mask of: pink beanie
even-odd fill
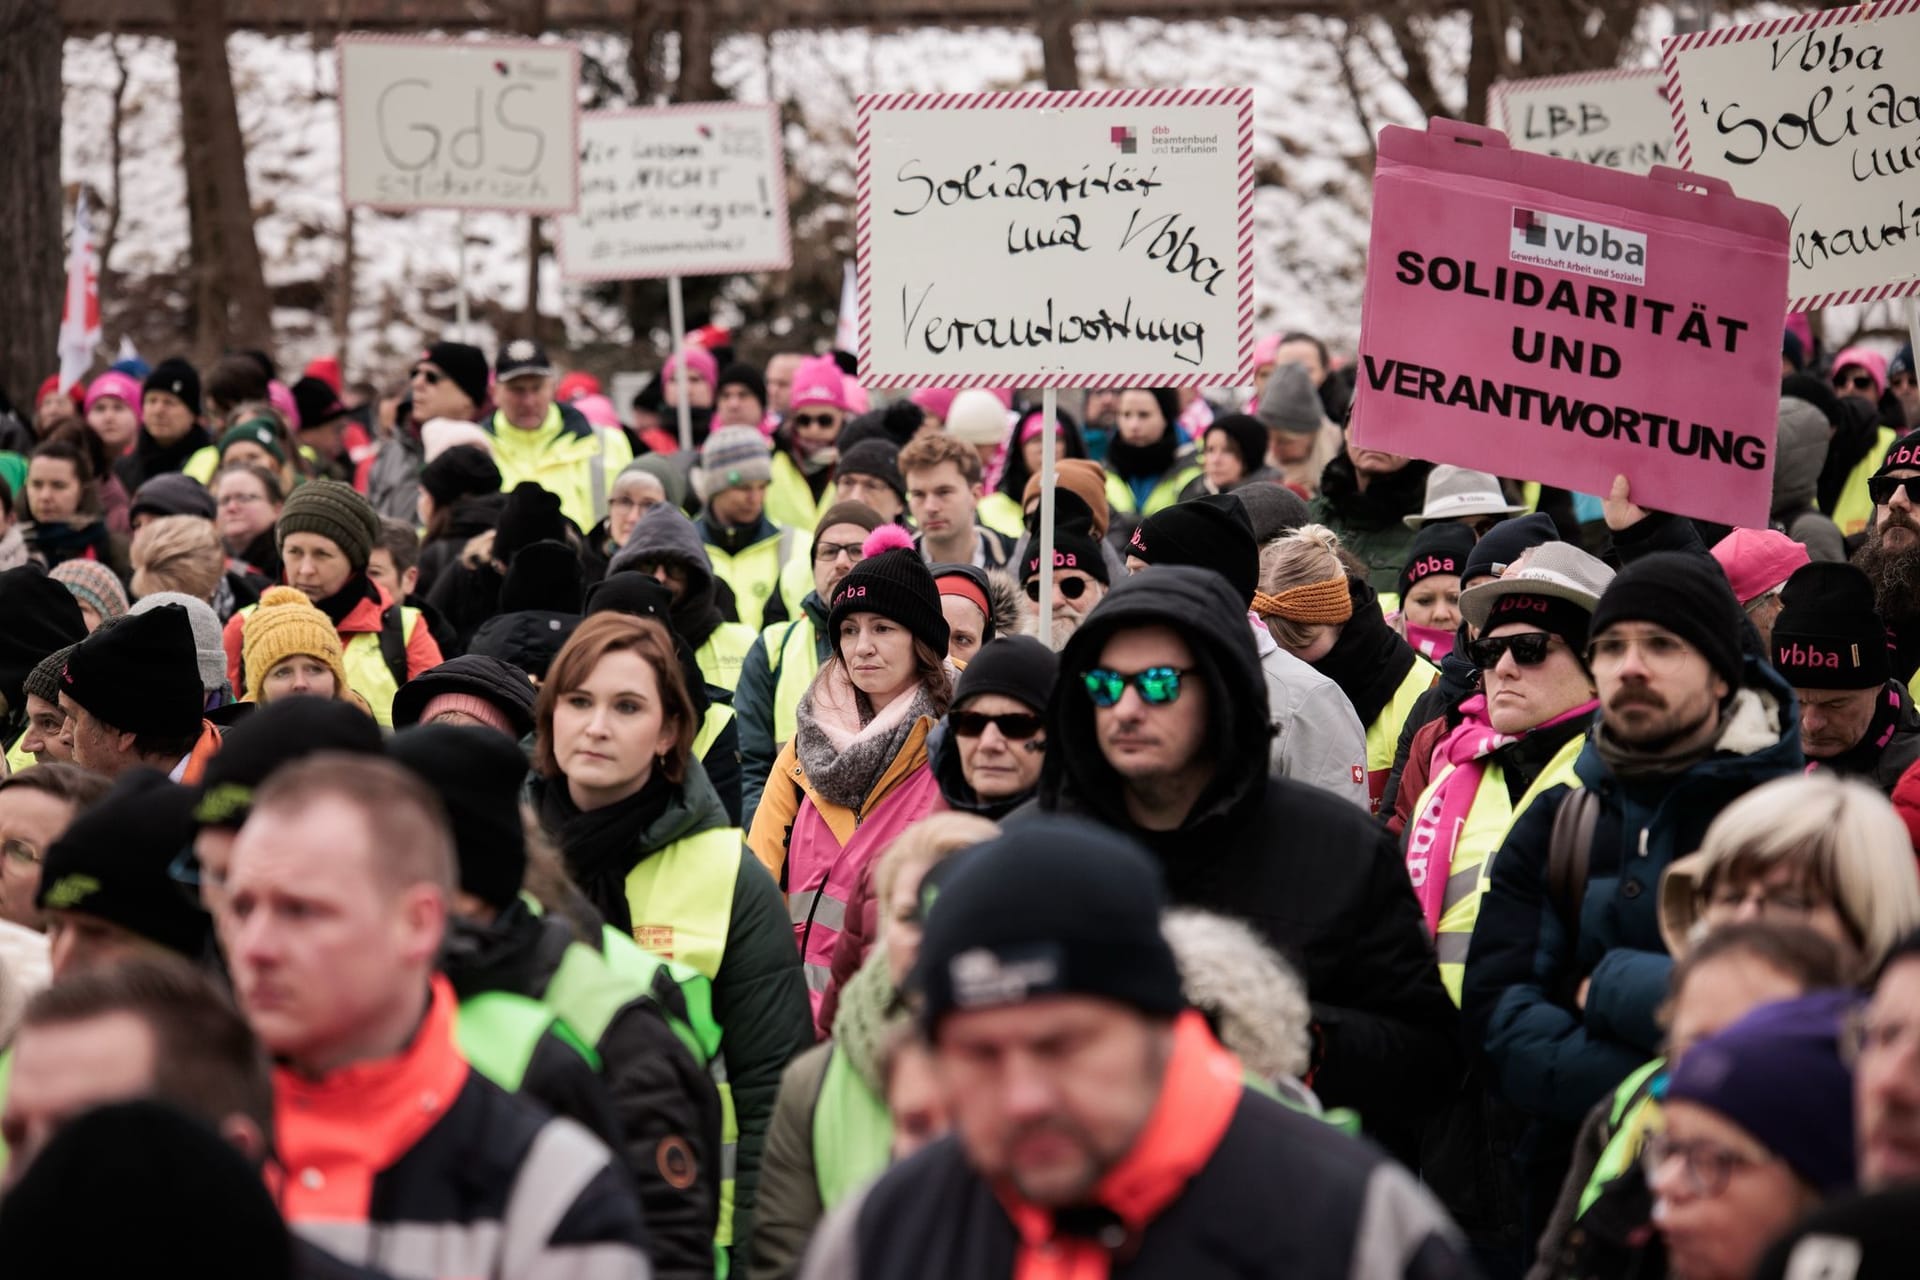
[[[131,409],[136,419],[141,419],[143,403],[142,384],[130,375],[116,371],[109,371],[96,378],[88,387],[85,397],[84,407],[89,412],[99,399],[110,397],[120,399]]]
[[[1279,348],[1282,344],[1283,334],[1269,334],[1259,339],[1254,347],[1252,364],[1255,368],[1274,362]]]
[[[835,361],[828,355],[804,361],[794,375],[789,404],[790,411],[815,405],[824,405],[846,412],[852,409],[847,394],[844,376]]]
[[[930,416],[939,419],[944,423],[948,417],[951,404],[957,393],[956,388],[923,388],[914,392],[910,397],[910,401]]]
[[[621,425],[612,402],[606,395],[589,392],[572,401],[572,406],[586,418],[591,425],[604,429],[619,430]]]
[[[283,419],[287,422],[289,431],[296,433],[302,429],[302,425],[296,402],[290,389],[277,379],[268,383],[268,399],[271,406],[280,413]]]
[[[1737,599],[1744,607],[1763,595],[1782,586],[1797,569],[1809,563],[1810,556],[1806,547],[1780,531],[1740,528],[1732,531],[1712,548],[1712,554],[1726,575]]]
[[[431,724],[437,716],[448,712],[464,714],[511,737],[515,737],[515,730],[506,717],[494,704],[477,695],[461,692],[448,692],[437,695],[428,701],[422,709],[417,724]]]
[[[1860,346],[1844,349],[1835,357],[1831,367],[1836,374],[1849,365],[1860,367],[1874,380],[1876,396],[1884,393],[1887,379],[1888,357],[1880,352]]]
[[[689,376],[697,375],[712,388],[718,383],[718,367],[716,359],[708,352],[697,347],[689,347],[667,361],[662,371],[663,387],[675,384],[678,364],[683,359],[686,363]]]

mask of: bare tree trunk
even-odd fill
[[[667,7],[671,0],[635,0],[629,32],[629,68],[634,87],[633,98],[635,105],[652,105],[656,96],[661,92],[662,76],[657,48],[658,41],[668,25]]]
[[[676,102],[694,102],[711,101],[717,97],[713,66],[715,36],[711,10],[705,0],[687,0],[681,11],[679,30],[680,38],[680,66],[674,97]]]
[[[245,168],[245,153],[226,50],[227,24],[224,0],[176,0],[176,42],[188,200],[196,356],[209,361],[230,345],[272,349],[271,303],[255,236]]]
[[[1039,0],[1037,26],[1042,47],[1043,67],[1046,86],[1049,90],[1064,91],[1077,90],[1081,87],[1076,58],[1072,0]]]
[[[57,368],[57,338],[62,298],[63,220],[60,150],[62,107],[62,28],[54,0],[0,0],[0,101],[6,102],[7,138],[0,146],[0,261],[8,264],[8,283],[0,291],[0,386],[21,405],[29,405],[40,382]]]
[[[123,146],[122,129],[125,97],[129,79],[128,66],[116,35],[109,38],[109,46],[116,68],[116,77],[111,97],[110,140],[109,209],[107,224],[100,241],[99,256],[99,286],[102,297],[118,296],[117,283],[111,261],[121,220],[123,197]]]

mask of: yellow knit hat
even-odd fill
[[[290,586],[269,587],[243,627],[242,658],[246,680],[245,700],[259,702],[267,673],[287,658],[299,655],[310,656],[326,664],[336,677],[336,698],[348,698],[348,684],[341,641],[330,618],[312,604],[304,593]]]

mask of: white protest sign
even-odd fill
[[[1640,70],[1615,70],[1495,82],[1489,94],[1489,123],[1507,134],[1513,148],[1641,174],[1655,166],[1676,164],[1671,116],[1657,68]]]
[[[1663,48],[1663,70],[1682,165],[1729,181],[1737,195],[1777,205],[1790,218],[1790,311],[1920,292],[1920,82],[1920,0],[1891,0],[1870,7],[1842,8],[1668,39]]]
[[[861,97],[859,103],[857,244],[862,378],[869,386],[968,386],[1018,381],[1027,386],[1232,385],[1249,381],[1252,344],[1252,91],[1247,89]]]
[[[583,117],[580,151],[580,208],[560,222],[559,259],[567,279],[587,280],[713,275],[789,269],[792,261],[785,174],[775,105],[713,103],[589,113]]]
[[[338,41],[342,135],[342,185],[346,203],[390,210],[436,208],[541,213],[570,212],[577,202],[579,52],[577,46],[516,41],[464,41],[424,38],[345,36]]]

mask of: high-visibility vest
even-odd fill
[[[1369,793],[1372,811],[1378,813],[1387,776],[1391,772],[1401,730],[1419,698],[1430,688],[1437,674],[1436,668],[1422,659],[1416,659],[1400,686],[1365,731]]]
[[[745,658],[756,637],[755,630],[740,624],[722,622],[696,652],[696,660],[706,681],[731,693],[736,690]]]
[[[583,432],[569,429],[558,404],[550,406],[548,417],[540,428],[529,432],[512,426],[501,411],[482,426],[492,438],[491,452],[502,478],[501,491],[509,492],[523,481],[536,482],[560,499],[562,514],[581,530],[590,530],[606,516],[612,481],[632,459],[631,447],[624,432],[589,427]]]
[[[420,611],[412,607],[391,605],[382,616],[382,629],[379,633],[360,632],[346,638],[343,648],[343,665],[351,689],[365,699],[377,722],[383,728],[392,728],[392,704],[400,686],[408,679],[408,648],[422,619]],[[386,626],[397,608],[400,624],[397,630]],[[247,605],[237,612],[250,617],[258,605]]]
[[[1573,767],[1586,740],[1579,734],[1563,745],[1515,805],[1509,802],[1503,768],[1490,764],[1484,771],[1470,810],[1456,833],[1442,833],[1442,839],[1451,838],[1448,880],[1434,936],[1442,981],[1457,1007],[1460,1002],[1462,977],[1481,898],[1490,885],[1490,864],[1518,816],[1544,791],[1557,785],[1581,786]],[[1448,763],[1436,774],[1414,808],[1415,813],[1423,812],[1437,789],[1458,767]]]
[[[1849,473],[1836,500],[1831,517],[1843,535],[1850,536],[1866,529],[1874,517],[1875,507],[1867,488],[1867,482],[1879,468],[1897,436],[1893,428],[1884,426],[1879,429],[1873,446],[1856,464]]]
[[[712,982],[716,977],[726,950],[734,895],[742,857],[749,857],[739,828],[716,828],[692,834],[642,859],[626,879],[625,890],[633,930],[631,942],[654,957],[684,965]],[[723,1124],[722,1175],[717,1243],[732,1244],[739,1125],[724,1060],[724,1028],[713,1021],[710,998],[703,1018],[718,1031],[717,1046],[708,1065],[721,1099]]]
[[[9,773],[18,773],[37,764],[35,756],[24,749],[24,741],[27,731],[23,731],[21,735],[6,752],[6,762]]]
[[[204,487],[211,488],[212,479],[219,469],[219,449],[215,446],[204,446],[191,454],[181,468],[181,473],[199,482]]]
[[[773,739],[777,747],[791,740],[797,729],[797,709],[801,699],[817,674],[820,664],[816,629],[811,617],[803,613],[791,623],[776,624],[764,631],[765,648],[774,682],[773,699]]]
[[[816,1181],[823,1208],[828,1211],[886,1169],[891,1155],[893,1128],[886,1102],[869,1087],[839,1045],[833,1045],[813,1112],[811,1137]]]
[[[1024,533],[1024,515],[1020,503],[1006,493],[996,491],[985,496],[978,505],[976,513],[976,522],[982,526],[1016,540]]]
[[[776,448],[771,459],[771,477],[764,508],[765,517],[773,523],[796,529],[813,530],[835,500],[835,487],[828,483],[818,498],[814,497],[811,485],[785,448]]]
[[[1615,1091],[1609,1118],[1613,1134],[1596,1162],[1592,1175],[1582,1191],[1575,1215],[1576,1221],[1587,1213],[1608,1184],[1618,1179],[1640,1158],[1647,1137],[1660,1128],[1657,1105],[1653,1096],[1653,1080],[1667,1069],[1668,1061],[1663,1056],[1645,1064],[1624,1080]]]
[[[598,1054],[554,1010],[537,1000],[506,991],[489,991],[462,1000],[456,1014],[455,1035],[462,1054],[477,1071],[508,1092],[519,1092],[539,1042],[550,1032],[581,1055],[582,1059],[597,1071],[601,1064]]]
[[[701,727],[692,744],[691,751],[694,758],[702,760],[728,725],[735,721],[735,713],[730,705],[716,701],[710,703],[702,721]]]
[[[776,535],[732,554],[709,542],[705,547],[715,577],[726,582],[733,592],[740,623],[757,632],[762,629],[767,602],[778,593],[784,598],[787,572],[796,548],[806,546],[793,528],[782,526]],[[811,590],[811,569],[806,579]],[[795,606],[787,601],[790,616]]]
[[[1181,491],[1200,475],[1200,467],[1189,462],[1175,467],[1155,483],[1144,503],[1136,505],[1132,487],[1119,475],[1110,471],[1106,477],[1106,496],[1112,518],[1117,519],[1122,516],[1137,520],[1154,514],[1177,503]]]

